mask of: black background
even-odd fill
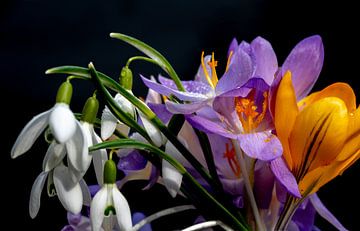
[[[57,88],[65,76],[45,76],[44,71],[51,67],[63,65],[73,65],[86,66],[89,61],[93,61],[97,69],[115,78],[129,57],[139,54],[135,49],[108,36],[110,32],[121,32],[140,39],[157,49],[170,61],[182,79],[192,79],[199,65],[201,50],[208,52],[214,51],[219,60],[219,66],[224,66],[227,47],[233,37],[249,41],[259,35],[270,40],[277,54],[280,65],[294,45],[302,39],[313,34],[318,34],[322,36],[325,48],[325,64],[314,90],[318,90],[334,82],[341,81],[351,84],[355,92],[359,92],[359,42],[358,30],[359,12],[355,4],[347,1],[292,1],[280,2],[260,0],[208,1],[117,1],[23,0],[0,0],[0,50],[1,134],[0,147],[1,191],[2,227],[11,226],[1,230],[21,230],[26,229],[49,230],[59,230],[66,222],[66,214],[57,199],[49,199],[43,194],[41,208],[37,218],[33,220],[28,216],[28,201],[32,183],[41,170],[41,164],[46,148],[45,142],[39,140],[27,154],[14,160],[10,159],[10,150],[23,126],[35,115],[48,109],[53,105]],[[360,191],[358,187],[360,167],[358,162],[339,177],[321,189],[319,194],[327,206],[349,230],[359,230],[358,214]],[[129,200],[132,208],[150,213],[184,201],[172,201],[162,188],[157,187],[148,193],[141,193],[138,186],[125,187],[125,193]],[[92,86],[88,83],[73,81],[74,85],[73,111],[79,112],[85,100],[92,92]],[[140,96],[145,96],[145,89],[137,77],[139,73],[156,75],[160,70],[148,64],[136,63],[132,68],[135,74],[134,93]],[[175,229],[181,227],[181,222],[169,223],[167,219],[160,226],[159,230]],[[333,229],[319,218],[316,223],[325,230]]]

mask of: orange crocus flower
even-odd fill
[[[356,98],[352,89],[348,84],[342,83],[336,83],[329,86],[321,91],[314,93],[297,102],[294,89],[291,78],[291,73],[289,70],[284,76],[279,86],[276,98],[274,122],[277,134],[283,146],[283,157],[289,169],[296,178],[302,197],[316,192],[322,186],[340,174],[355,162],[360,156],[360,109],[356,107]]]

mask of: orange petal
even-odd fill
[[[346,138],[348,123],[348,112],[345,104],[341,99],[333,97],[328,97],[317,101],[309,106],[299,113],[290,136],[290,147],[294,170],[296,177],[302,177],[305,173],[321,166],[328,165],[333,161],[342,149]]]
[[[286,161],[290,170],[292,170],[293,166],[288,140],[293,126],[295,122],[296,118],[298,114],[298,109],[296,101],[296,97],[294,89],[291,78],[291,72],[287,71],[281,81],[277,92],[275,106],[275,116],[274,120],[275,126],[277,133],[277,135],[281,142],[284,150],[283,154]]]
[[[342,99],[345,103],[347,107],[349,112],[354,112],[356,109],[356,97],[352,88],[347,84],[338,82],[331,85],[318,92],[316,92],[301,100],[298,104],[299,108],[303,109],[305,107],[323,98],[328,97],[336,97]]]
[[[354,113],[350,113],[349,116],[349,123],[347,137],[344,148],[338,156],[337,160],[342,161],[346,160],[359,151],[360,147],[360,108],[358,108]]]

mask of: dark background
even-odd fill
[[[98,70],[116,78],[128,58],[140,53],[133,48],[108,36],[110,32],[120,32],[139,38],[160,51],[172,64],[182,79],[192,79],[199,65],[201,51],[215,51],[220,65],[224,67],[227,47],[233,37],[249,41],[259,35],[269,40],[277,53],[280,65],[294,45],[302,39],[313,34],[318,34],[322,36],[325,48],[325,63],[319,79],[315,86],[316,91],[338,80],[351,84],[355,91],[359,93],[359,43],[358,28],[359,14],[356,5],[347,1],[298,1],[278,2],[261,0],[213,1],[118,1],[22,0],[0,0],[0,64],[1,120],[2,124],[0,145],[1,155],[1,193],[2,227],[11,226],[3,230],[21,230],[26,229],[49,230],[59,230],[66,222],[66,214],[56,198],[48,199],[44,192],[42,199],[42,205],[37,218],[33,220],[28,216],[28,202],[32,183],[41,170],[42,159],[46,150],[45,141],[39,140],[27,154],[14,160],[10,159],[10,150],[23,126],[35,115],[52,107],[57,88],[65,76],[45,76],[44,71],[51,67],[63,65],[73,65],[86,66],[89,61],[93,61]],[[321,189],[319,194],[328,208],[336,215],[343,224],[351,230],[360,230],[358,219],[359,199],[360,191],[358,187],[360,167],[358,162],[339,177]],[[148,212],[154,212],[167,207],[185,202],[171,200],[161,187],[157,187],[150,192],[150,198],[131,187],[126,187],[125,192],[133,209]],[[79,112],[84,102],[93,90],[90,84],[74,80],[73,111]],[[145,90],[137,77],[139,73],[156,75],[160,70],[148,64],[134,63],[135,83],[134,90],[135,94],[144,96]],[[180,221],[169,224],[162,222],[160,230],[175,229],[181,227]],[[325,230],[333,230],[323,219],[317,219],[317,224]]]

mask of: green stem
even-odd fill
[[[257,230],[265,230],[263,223],[260,216],[259,210],[258,210],[254,194],[252,188],[247,170],[247,168],[243,154],[243,152],[237,140],[232,140],[233,145],[235,149],[236,154],[239,160],[242,176],[244,180],[244,184],[253,213],[255,220],[257,228]]]
[[[281,214],[275,227],[275,230],[287,230],[287,228],[296,210],[300,204],[303,200],[303,199],[294,198],[294,197],[288,194],[287,197],[284,207]]]
[[[135,61],[136,60],[140,60],[152,63],[161,67],[159,64],[159,63],[152,59],[147,57],[141,56],[136,56],[129,58],[126,64],[126,67],[129,67],[131,62]]]
[[[247,230],[246,225],[243,224],[228,210],[218,201],[204,188],[198,183],[196,179],[191,176],[183,166],[175,159],[160,149],[154,146],[134,140],[130,139],[120,139],[122,140],[107,141],[97,144],[89,148],[90,152],[100,149],[106,148],[110,149],[127,148],[131,148],[141,150],[145,150],[153,153],[157,155],[161,158],[167,161],[182,174],[185,181],[189,183],[192,187],[192,189],[198,193],[199,197],[204,199],[211,204],[217,209],[213,211],[219,212],[224,215],[227,219],[232,222],[233,226],[237,227],[237,230]]]
[[[223,194],[223,187],[218,175],[216,168],[216,167],[213,154],[211,147],[211,145],[207,136],[205,133],[194,128],[194,130],[198,137],[207,165],[210,174],[216,186],[215,190],[220,194]]]

